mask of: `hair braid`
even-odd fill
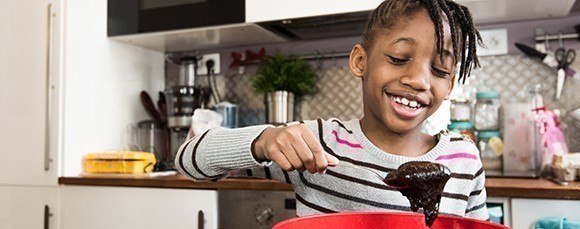
[[[468,35],[467,50],[467,56],[461,60],[464,60],[465,68],[463,68],[464,72],[462,74],[460,71],[460,78],[463,77],[462,83],[464,83],[467,76],[469,76],[473,67],[479,67],[479,61],[476,54],[476,48],[477,44],[483,44],[479,32],[475,28],[473,23],[471,14],[468,8],[459,4],[460,11],[464,16],[465,27],[461,29],[471,32],[472,33],[465,33]]]
[[[457,39],[458,39],[456,30],[455,26],[455,21],[454,16],[451,12],[445,0],[438,0],[440,7],[447,17],[450,29],[451,38],[454,56],[455,60],[459,60],[460,56],[458,52],[458,48]]]
[[[444,36],[442,21],[440,13],[440,7],[437,1],[424,1],[425,4],[428,11],[429,15],[435,26],[437,41],[436,44],[436,48],[439,53],[439,56],[442,61],[443,59],[443,54],[441,51],[443,48],[444,44],[444,39],[442,39]]]

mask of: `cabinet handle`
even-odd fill
[[[44,208],[44,229],[49,229],[50,217],[52,217],[52,212],[51,214],[50,209],[48,205],[45,205]]]
[[[198,229],[203,229],[204,227],[204,213],[201,209],[198,213]]]
[[[45,131],[44,170],[49,172],[51,159],[50,158],[50,151],[51,145],[50,140],[51,124],[50,126],[51,116],[51,109],[52,103],[51,82],[52,58],[52,48],[53,40],[52,42],[53,32],[53,23],[52,8],[52,4],[48,4],[47,11],[47,42],[46,49],[47,47],[46,56],[46,98],[45,105],[46,103],[45,120]]]

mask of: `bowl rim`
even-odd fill
[[[288,224],[307,219],[328,217],[341,216],[364,215],[386,215],[409,216],[415,216],[413,217],[419,216],[424,218],[424,214],[416,212],[340,212],[336,213],[332,213],[318,214],[292,218],[281,221],[277,223],[273,226],[273,229],[281,227]],[[492,226],[497,226],[509,229],[509,227],[505,225],[496,223],[489,221],[482,220],[466,217],[456,216],[452,215],[440,214],[439,213],[438,218],[456,219],[460,219],[464,221],[470,221]]]

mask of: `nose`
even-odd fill
[[[401,83],[410,87],[416,90],[421,91],[429,90],[431,85],[430,84],[430,77],[432,73],[431,69],[431,65],[423,65],[418,63],[414,63],[409,65],[407,71],[400,79]]]

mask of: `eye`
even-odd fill
[[[432,68],[435,75],[442,78],[446,78],[451,75],[451,73],[447,71],[439,69],[435,67]]]
[[[401,65],[405,64],[408,60],[409,59],[403,59],[394,57],[389,55],[388,58],[389,58],[391,63],[395,65]]]

